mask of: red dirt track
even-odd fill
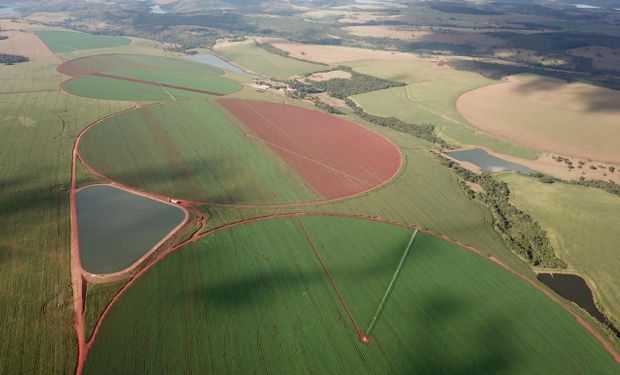
[[[356,195],[373,189],[392,179],[400,169],[402,159],[399,149],[384,137],[370,130],[335,116],[296,106],[277,103],[230,99],[221,99],[217,101],[236,117],[251,131],[251,135],[265,143],[299,174],[306,182],[326,200],[331,200]]]
[[[205,94],[217,96],[222,96],[225,94],[210,91],[192,88],[184,86],[174,85],[156,82],[134,78],[120,76],[103,73],[93,73],[90,75],[94,76],[113,79],[128,81],[147,85],[156,86],[186,91]]]

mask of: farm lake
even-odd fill
[[[76,194],[81,264],[84,270],[96,274],[105,274],[121,271],[131,266],[155,246],[185,220],[186,212],[181,208],[136,194],[110,185],[94,185],[81,189]]]
[[[215,55],[211,54],[198,54],[189,56],[190,60],[206,64],[222,69],[226,70],[238,75],[247,77],[251,76],[249,73]]]
[[[561,296],[575,303],[585,310],[591,315],[599,321],[605,324],[620,337],[620,332],[613,326],[605,315],[599,310],[594,301],[592,292],[584,279],[577,275],[570,274],[550,273],[541,273],[537,275],[538,279]]]
[[[484,172],[492,173],[509,170],[526,174],[530,174],[536,172],[531,169],[521,165],[507,161],[491,155],[485,151],[480,149],[470,149],[466,150],[462,150],[447,152],[445,153],[449,156],[460,161],[472,163],[480,168]]]

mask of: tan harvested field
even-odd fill
[[[306,44],[301,44],[284,40],[277,40],[271,39],[267,41],[275,47],[283,50],[289,53],[291,57],[313,61],[328,64],[335,64],[350,61],[372,60],[393,61],[409,61],[418,60],[419,58],[412,54],[397,52],[373,50],[359,48],[335,46]]]
[[[343,27],[342,29],[353,35],[368,37],[385,37],[410,41],[446,43],[457,44],[467,44],[477,46],[502,47],[506,44],[503,40],[476,32],[462,32],[450,31],[436,32],[428,30],[416,30],[392,26],[380,25],[364,26],[353,26]]]
[[[593,66],[598,69],[611,70],[620,70],[620,49],[616,48],[612,48],[595,46],[588,46],[569,50],[569,53],[574,56],[584,57],[591,59]]]
[[[315,81],[322,81],[339,78],[344,79],[349,79],[352,77],[351,73],[346,71],[340,70],[336,70],[332,71],[319,73],[315,73],[309,76],[308,79]]]
[[[497,84],[490,85],[465,93],[458,98],[456,104],[458,112],[471,124],[481,130],[495,137],[544,152],[603,162],[620,163],[620,91],[611,90],[581,83],[569,83],[533,76],[525,76],[521,75]]]
[[[2,53],[27,56],[32,59],[48,57],[53,57],[54,54],[36,34],[20,31],[13,30],[11,31],[6,31],[0,32],[0,35],[4,35],[8,37],[8,39],[0,40],[0,53]]]

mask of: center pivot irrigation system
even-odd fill
[[[374,316],[373,317],[368,328],[367,328],[366,332],[360,339],[362,343],[367,344],[371,344],[371,335],[390,295],[398,277],[399,276],[405,261],[412,247],[415,238],[418,232],[417,228],[413,233],[407,246],[402,256],[391,280],[387,288],[385,293],[382,298]]]

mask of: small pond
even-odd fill
[[[611,324],[607,318],[598,308],[595,303],[592,292],[584,279],[577,275],[570,274],[550,273],[541,273],[537,275],[538,279],[561,296],[575,303],[585,310],[596,319],[605,324],[615,332],[620,338],[620,332]]]
[[[485,151],[480,149],[470,149],[464,150],[446,152],[447,155],[459,161],[472,163],[480,168],[484,172],[492,173],[509,170],[527,174],[535,173],[535,171],[519,164],[507,161],[489,154]]]
[[[184,210],[178,207],[158,201],[109,185],[94,185],[79,190],[76,194],[81,264],[85,271],[96,274],[105,274],[121,271],[131,266],[185,220],[186,214]]]
[[[211,54],[196,54],[188,57],[190,60],[206,64],[222,69],[226,70],[238,75],[242,76],[251,77],[252,75],[236,66],[231,64],[218,56]]]

